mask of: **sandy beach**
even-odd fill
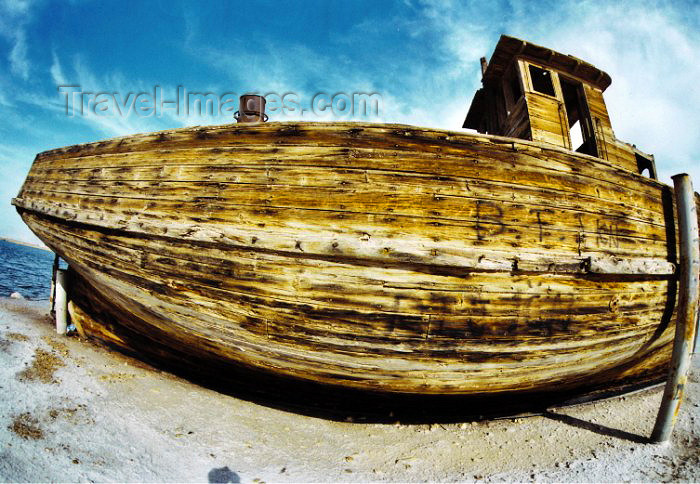
[[[224,482],[377,481],[643,481],[700,481],[700,357],[695,358],[686,399],[671,443],[654,446],[643,441],[652,428],[661,395],[660,388],[590,404],[553,410],[544,416],[476,422],[421,424],[340,422],[297,414],[218,393],[76,337],[57,337],[48,316],[48,303],[0,298],[0,481],[151,481]]]

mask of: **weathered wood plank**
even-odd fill
[[[31,173],[25,185],[27,189],[43,188],[50,182],[83,184],[89,184],[96,193],[103,186],[111,187],[109,193],[118,193],[121,187],[138,186],[165,187],[180,184],[189,184],[202,190],[210,190],[201,195],[211,196],[211,190],[218,195],[218,190],[245,185],[274,188],[301,186],[319,188],[340,188],[348,190],[399,192],[423,193],[501,201],[538,206],[555,206],[559,208],[591,213],[592,205],[598,208],[594,213],[603,213],[662,226],[666,225],[662,214],[580,194],[569,194],[550,188],[537,188],[509,183],[455,177],[423,175],[403,172],[385,172],[327,167],[232,166],[222,167],[210,166],[179,166],[124,169],[120,168],[100,168],[99,179],[95,179],[95,175],[87,176],[91,169],[54,169],[52,173]]]
[[[596,234],[601,226],[614,226],[617,234],[660,240],[665,238],[665,227],[636,221],[624,216],[612,216],[607,213],[594,213],[563,208],[501,201],[497,205],[487,198],[444,196],[438,193],[407,193],[398,186],[383,190],[373,184],[352,188],[307,186],[225,184],[210,182],[125,182],[118,184],[106,182],[54,181],[47,187],[47,183],[33,180],[24,186],[24,193],[40,194],[53,199],[61,195],[84,195],[88,197],[104,195],[129,199],[197,201],[209,198],[223,201],[227,204],[277,208],[290,208],[324,210],[339,212],[413,216],[437,221],[446,220],[480,222],[480,217],[484,220],[508,225],[525,226],[537,226],[556,231],[565,230],[588,234]]]
[[[121,159],[112,160],[107,156],[69,159],[70,165],[61,168],[88,168],[92,163],[94,170],[92,178],[101,177],[103,168],[116,167],[128,172],[127,167],[148,165],[167,169],[168,165],[208,163],[235,164],[263,163],[267,165],[284,165],[299,166],[301,162],[307,165],[346,168],[351,169],[382,170],[431,174],[442,176],[458,176],[515,183],[520,179],[530,184],[547,175],[550,187],[564,189],[573,182],[577,188],[576,192],[605,198],[609,192],[612,200],[619,200],[625,189],[650,196],[652,201],[657,196],[660,186],[634,179],[630,173],[612,165],[607,166],[591,157],[562,153],[553,147],[546,151],[548,163],[542,163],[542,148],[520,143],[501,144],[497,142],[476,144],[476,152],[472,146],[466,146],[457,156],[439,152],[432,154],[373,148],[369,152],[370,140],[367,146],[350,149],[346,148],[295,146],[284,146],[272,148],[255,143],[245,148],[220,146],[208,149],[179,147],[175,150],[161,150],[153,152],[121,154]],[[586,186],[578,181],[581,176],[588,176],[598,181],[598,192],[588,192]],[[495,159],[499,166],[480,163],[475,154]],[[564,186],[559,187],[555,184],[559,179]],[[575,173],[578,178],[571,178],[568,173]],[[611,174],[618,182],[611,183]],[[441,161],[435,165],[436,156]],[[316,133],[310,130],[309,136]]]
[[[667,257],[666,243],[658,238],[639,238],[626,235],[613,224],[598,223],[593,236],[586,236],[585,232],[557,231],[548,226],[508,226],[497,219],[503,210],[492,204],[480,206],[481,219],[463,222],[447,220],[436,221],[395,214],[390,215],[269,207],[260,208],[205,201],[194,203],[159,201],[51,193],[52,204],[33,202],[27,208],[77,221],[105,226],[115,223],[124,230],[168,234],[173,237],[214,238],[273,250],[298,251],[361,257],[365,256],[442,263],[469,256],[463,251],[484,246],[556,250],[576,253],[601,250],[620,255],[636,255],[640,243],[644,243],[649,257]],[[397,232],[402,237],[400,244],[394,239]]]

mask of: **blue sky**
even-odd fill
[[[259,2],[97,1],[0,0],[0,236],[36,241],[9,203],[16,195],[36,153],[56,147],[135,133],[194,125],[231,123],[231,115],[177,114],[170,110],[146,117],[135,111],[118,117],[114,111],[67,116],[59,85],[79,85],[83,91],[128,93],[149,92],[159,85],[165,99],[173,99],[180,85],[190,91],[221,93],[295,93],[303,108],[319,92],[376,92],[382,96],[382,114],[370,120],[459,130],[473,94],[479,85],[479,56],[489,57],[502,32],[587,60],[610,74],[614,82],[605,94],[617,137],[655,155],[662,180],[683,170],[691,173],[700,189],[700,61],[700,2],[626,1],[417,1],[263,1]],[[271,120],[361,119],[353,115],[324,116],[275,113]]]

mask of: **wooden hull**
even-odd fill
[[[49,151],[38,155],[15,204],[28,226],[50,247],[67,260],[77,274],[70,314],[85,332],[121,346],[174,359],[237,365],[295,379],[375,391],[421,394],[497,395],[518,392],[586,391],[655,382],[661,379],[670,358],[674,326],[676,241],[672,195],[667,186],[592,157],[527,141],[393,125],[290,123],[191,128],[130,137]]]

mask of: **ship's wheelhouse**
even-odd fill
[[[478,90],[471,105],[463,126],[484,133],[530,140],[550,144],[610,161],[632,171],[641,173],[646,169],[650,177],[657,178],[653,156],[643,153],[634,146],[616,139],[602,94],[611,83],[610,76],[585,61],[507,36],[502,36],[489,62],[482,58],[482,88]]]

